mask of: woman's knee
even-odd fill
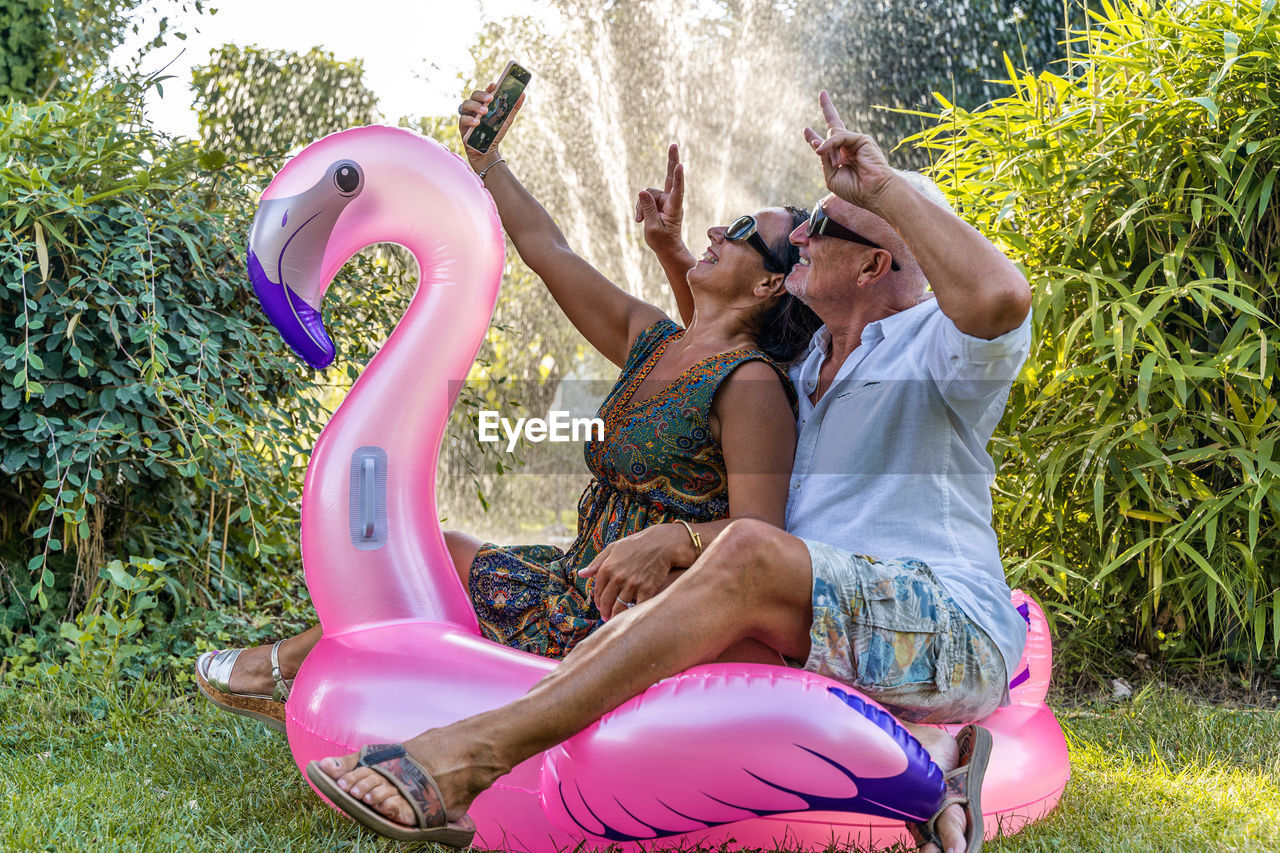
[[[468,585],[471,566],[479,550],[483,543],[469,534],[454,530],[444,530],[444,536],[445,542],[456,571],[464,587]]]

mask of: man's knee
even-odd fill
[[[730,523],[688,573],[709,598],[706,603],[732,610],[732,620],[744,637],[749,637],[788,657],[799,660],[807,658],[812,614],[812,571],[808,548],[804,541],[764,522],[746,519]]]
[[[740,519],[732,522],[723,530],[694,567],[697,573],[727,594],[742,597],[757,593],[772,594],[769,588],[775,580],[794,574],[809,577],[807,550],[801,540],[770,524],[754,519]]]

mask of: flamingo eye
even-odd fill
[[[361,176],[354,164],[344,163],[338,167],[334,174],[334,181],[339,191],[345,195],[349,195],[355,192],[360,186]]]

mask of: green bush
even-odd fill
[[[207,65],[192,68],[192,84],[199,116],[201,142],[206,148],[226,150],[239,157],[280,154],[345,128],[373,123],[377,119],[376,96],[365,84],[362,60],[339,61],[332,53],[315,48],[306,54],[227,44],[212,52]]]
[[[158,136],[140,119],[138,89],[116,85],[82,92],[73,99],[30,106],[12,102],[0,112],[0,260],[7,297],[0,305],[0,600],[6,625],[20,625],[51,609],[77,609],[107,559],[128,554],[162,557],[180,566],[173,595],[225,584],[227,562],[254,565],[265,556],[292,549],[300,466],[314,439],[314,424],[325,419],[310,372],[299,369],[275,333],[261,322],[244,275],[243,243],[248,221],[247,193],[234,170],[207,171],[197,147]]]
[[[150,619],[147,631],[200,603],[303,621],[308,606],[298,567],[297,526],[302,476],[318,431],[403,312],[417,274],[413,264],[385,246],[356,256],[335,282],[326,318],[341,353],[334,367],[319,373],[302,365],[262,316],[245,273],[244,246],[262,173],[278,170],[284,158],[246,168],[196,144],[156,134],[140,114],[141,87],[117,83],[40,105],[8,104],[0,116],[0,264],[7,298],[0,302],[0,636],[38,624],[38,636],[23,641],[31,654],[68,652],[67,636],[48,647],[63,623],[87,605],[99,613],[112,587],[97,583],[110,562],[160,561],[166,565],[158,595],[163,619]],[[496,453],[483,444],[468,462],[475,477],[495,464]],[[454,427],[465,433],[468,414],[484,400],[464,398]],[[491,345],[482,356],[481,367],[495,359]]]
[[[118,76],[109,65],[112,56],[130,36],[143,43],[135,62],[150,49],[161,46],[167,38],[186,39],[186,35],[170,27],[170,13],[204,13],[205,0],[0,0],[0,100],[35,102],[73,92],[94,80]]]
[[[1034,285],[1036,341],[1023,380],[1015,386],[997,450],[1001,465],[995,510],[1014,583],[1034,587],[1064,627],[1088,628],[1086,643],[1114,650],[1113,643],[1164,653],[1171,660],[1208,652],[1273,661],[1280,646],[1280,548],[1276,536],[1280,513],[1280,420],[1275,415],[1280,213],[1274,194],[1280,150],[1280,19],[1269,1],[1110,5],[1105,0],[1085,33],[1072,40],[1072,59],[1062,74],[1009,72],[1006,95],[973,112],[945,105],[935,125],[914,139],[937,156],[934,172],[970,219],[1023,263]]]

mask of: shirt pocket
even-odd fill
[[[863,602],[854,633],[854,653],[857,664],[857,686],[875,693],[905,689],[932,688],[944,693],[950,685],[951,658],[950,613],[940,598],[937,582],[926,566],[918,561],[907,560],[874,564],[887,570],[861,580]]]
[[[866,380],[837,390],[831,405],[842,405],[851,398],[865,398],[869,395],[875,395],[883,389],[884,382],[877,380]]]

